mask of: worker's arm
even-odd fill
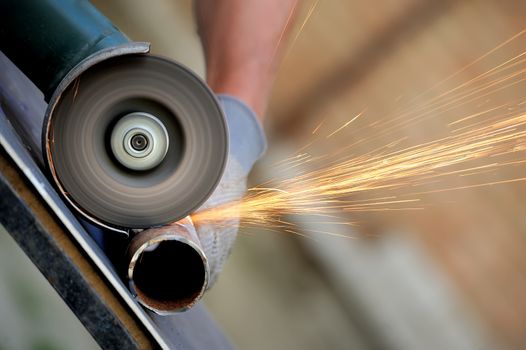
[[[295,8],[298,0],[195,0],[195,10],[198,30],[203,46],[206,61],[207,83],[216,93],[227,94],[237,97],[249,106],[262,121],[264,116],[269,95],[283,51],[286,33],[295,14]]]
[[[213,207],[226,202],[240,199],[246,191],[246,178],[255,162],[261,157],[267,147],[261,123],[263,119],[271,89],[283,51],[286,35],[293,17],[297,0],[196,0],[195,9],[199,33],[204,49],[207,72],[207,82],[217,95],[223,108],[228,124],[230,145],[227,166],[223,177],[214,193],[201,209]],[[211,273],[209,287],[215,282],[235,240],[238,222],[210,223],[195,222],[197,232],[208,258]]]

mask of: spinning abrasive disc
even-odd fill
[[[210,195],[220,179],[227,157],[227,128],[220,108],[214,96],[201,80],[185,68],[171,61],[148,55],[132,55],[109,59],[88,69],[64,91],[47,120],[45,140],[48,166],[61,192],[73,206],[94,222],[113,228],[145,228],[173,222],[187,215],[199,207]]]

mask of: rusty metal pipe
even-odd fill
[[[164,227],[150,229],[140,232],[132,239],[128,249],[127,260],[128,265],[127,275],[131,290],[137,300],[147,308],[161,315],[183,311],[193,306],[202,296],[207,286],[209,277],[209,269],[208,262],[190,218],[188,217],[178,222]]]

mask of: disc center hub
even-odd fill
[[[153,168],[160,164],[165,157],[167,153],[169,145],[169,139],[167,131],[163,123],[157,118],[149,113],[141,112],[133,112],[122,117],[116,124],[112,131],[111,138],[111,147],[114,157],[124,166],[133,170],[148,170]]]
[[[148,145],[148,138],[143,134],[139,133],[131,137],[131,145],[134,150],[139,151],[143,151]]]

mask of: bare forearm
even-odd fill
[[[260,119],[263,118],[270,92],[282,54],[283,40],[290,26],[298,0],[196,0],[196,14],[199,32],[205,53],[207,73],[207,83],[217,93],[224,93],[232,95],[242,100],[254,110]]]

